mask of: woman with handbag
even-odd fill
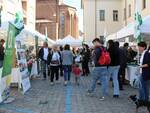
[[[56,82],[59,82],[59,72],[60,60],[60,56],[57,49],[58,49],[57,46],[53,46],[53,50],[52,51],[48,56],[50,68],[51,74],[50,78],[51,84],[52,85],[54,85],[54,76],[56,78]]]

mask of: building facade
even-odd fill
[[[82,0],[82,5],[84,12],[84,37],[87,42],[91,42],[93,39],[93,38],[97,37],[102,39],[106,36],[107,36],[116,32],[125,26],[134,21],[135,8],[135,4],[136,0]],[[140,0],[140,5],[138,6],[141,10],[141,14],[143,18],[144,17],[148,15],[150,15],[150,0]]]
[[[123,8],[122,10],[124,11],[123,14],[123,25],[125,26],[132,22],[133,22],[135,17],[134,18],[135,10],[135,4],[137,0],[122,0]],[[138,6],[141,12],[141,15],[143,18],[149,15],[150,15],[150,0],[138,0],[140,1]]]
[[[78,37],[78,18],[76,14],[76,9],[73,7],[69,6],[65,4],[63,4],[63,0],[37,0],[36,7],[36,28],[40,33],[45,34],[47,33],[47,36],[52,39],[54,40],[61,39],[68,35],[71,35],[76,38]]]
[[[59,7],[59,13],[60,11],[59,16],[59,38],[61,39],[68,35],[70,35],[74,37],[74,38],[78,38],[79,34],[78,25],[78,18],[76,14],[76,9],[73,7],[63,4],[62,3]]]
[[[23,16],[24,21],[25,25],[29,26],[28,27],[33,29],[34,30],[35,30],[35,26],[36,20],[35,22],[36,18],[36,0],[21,0],[22,2]]]

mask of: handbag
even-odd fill
[[[51,61],[51,64],[59,64],[59,61],[58,60],[55,60]]]

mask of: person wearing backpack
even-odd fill
[[[110,57],[108,53],[102,45],[102,42],[99,40],[101,39],[95,38],[92,43],[94,44],[94,48],[93,55],[94,53],[93,57],[95,58],[93,58],[95,66],[91,74],[92,74],[93,79],[92,82],[91,86],[87,93],[88,93],[88,95],[92,94],[94,91],[96,87],[97,81],[101,80],[100,81],[102,86],[102,94],[100,100],[104,100],[105,96],[107,96],[108,92],[108,71],[107,66],[110,62]]]
[[[120,56],[119,52],[119,48],[118,50],[117,46],[115,46],[115,44],[113,40],[109,40],[108,43],[108,51],[110,54],[111,61],[109,67],[108,66],[108,71],[110,76],[108,77],[111,77],[113,81],[114,91],[113,97],[115,98],[119,98],[119,89],[118,74],[120,66],[120,59],[119,54]],[[108,81],[110,80],[109,78]]]

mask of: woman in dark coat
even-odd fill
[[[83,50],[81,54],[82,56],[82,66],[83,76],[85,76],[86,75],[87,77],[90,72],[89,67],[90,55],[90,51],[88,46],[89,45],[83,44]]]

